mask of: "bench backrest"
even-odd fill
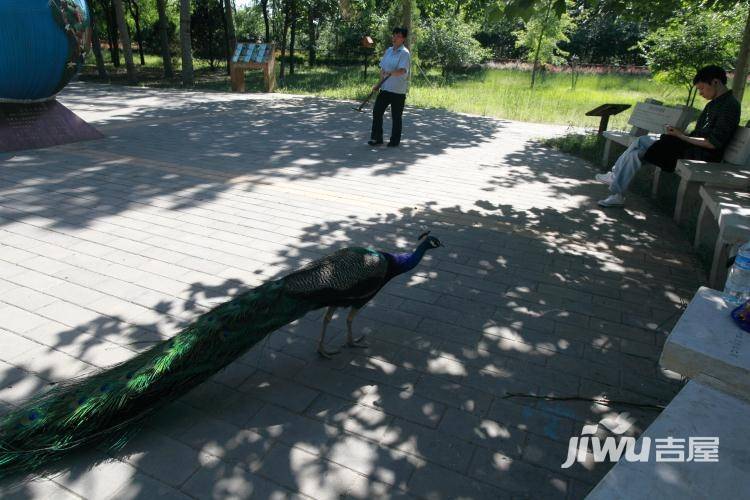
[[[653,133],[664,133],[664,126],[668,124],[678,128],[684,129],[696,114],[694,108],[686,107],[682,106],[678,107],[665,106],[651,103],[642,102],[637,103],[629,119],[628,123],[637,129],[641,129]]]
[[[750,161],[750,128],[746,127],[739,127],[732,139],[725,149],[723,159],[724,162],[742,166],[748,165]]]

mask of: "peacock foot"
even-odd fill
[[[364,334],[358,338],[357,339],[353,339],[349,338],[347,341],[346,346],[354,348],[368,348],[369,344],[366,339]]]
[[[340,353],[340,350],[336,349],[336,350],[329,351],[325,349],[325,348],[322,344],[318,347],[317,351],[320,356],[326,359],[332,359],[333,356]]]

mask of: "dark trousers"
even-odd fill
[[[371,139],[379,142],[383,142],[383,116],[386,109],[390,104],[391,112],[393,121],[390,142],[392,144],[398,145],[400,141],[402,129],[402,117],[406,95],[380,90],[373,108],[373,119],[371,135]]]
[[[644,156],[643,160],[653,164],[668,172],[674,172],[677,160],[685,157],[690,144],[674,136],[666,135],[661,135],[660,139],[648,148]]]
[[[677,159],[693,159],[716,162],[721,161],[722,155],[721,151],[707,149],[692,145],[674,136],[666,135],[661,135],[659,140],[654,143],[646,152],[643,159],[648,162],[660,167],[663,170],[667,172],[674,172],[676,168]]]

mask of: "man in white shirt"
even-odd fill
[[[377,146],[383,144],[383,115],[386,109],[390,104],[393,122],[390,140],[387,145],[391,147],[397,147],[400,143],[402,127],[402,117],[408,85],[408,78],[410,67],[410,51],[403,45],[409,33],[406,28],[394,28],[392,35],[392,46],[387,49],[380,62],[381,73],[381,79],[389,76],[387,80],[383,83],[373,108],[373,119],[371,135],[371,140],[367,143],[372,146]],[[377,85],[372,89],[377,91]]]

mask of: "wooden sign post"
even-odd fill
[[[367,73],[368,61],[370,53],[374,51],[373,47],[374,43],[373,39],[369,36],[363,36],[360,40],[360,45],[362,49],[363,54],[364,76],[365,80],[367,77]]]
[[[265,92],[273,92],[275,88],[275,52],[273,44],[238,43],[230,65],[231,88],[233,92],[245,92],[245,71],[249,69],[262,69],[264,74]]]

